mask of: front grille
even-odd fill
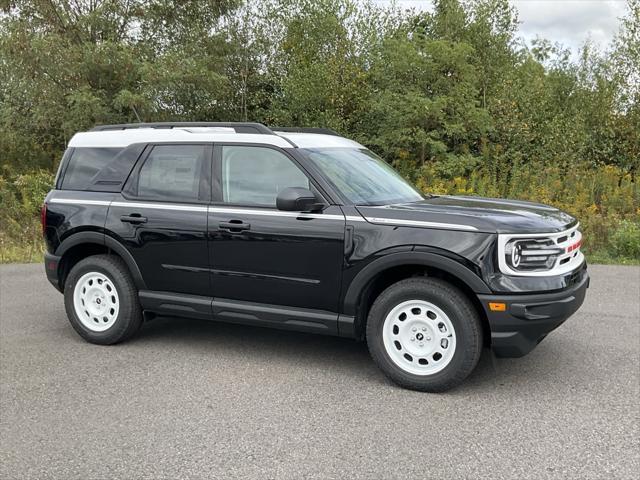
[[[582,236],[577,225],[569,230],[553,234],[510,235],[499,235],[499,262],[500,270],[505,274],[521,276],[542,276],[561,275],[571,271],[583,262],[584,257],[581,252]]]

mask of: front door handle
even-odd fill
[[[227,222],[219,222],[219,229],[225,231],[232,233],[240,233],[244,231],[250,230],[250,224],[246,223],[241,220],[231,220]]]
[[[129,215],[124,215],[120,217],[121,221],[125,223],[138,224],[145,223],[147,222],[147,218],[140,215],[141,214],[135,213],[133,213]]]

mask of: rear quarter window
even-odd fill
[[[94,177],[118,155],[122,150],[122,148],[75,148],[68,161],[62,181],[61,188],[69,190],[83,190],[87,189],[92,185]]]

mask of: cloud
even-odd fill
[[[552,41],[561,43],[575,51],[585,42],[589,39],[600,48],[605,48],[612,40],[619,26],[619,18],[625,14],[626,6],[624,1],[607,0],[516,0],[511,2],[517,9],[520,22],[519,34],[529,41],[538,36]]]
[[[599,49],[605,49],[612,40],[619,26],[619,18],[625,15],[627,3],[623,0],[510,0],[511,4],[518,10],[518,17],[520,21],[519,35],[529,42],[538,36],[554,42],[558,42],[569,48],[575,53],[585,41],[590,39]],[[394,2],[401,8],[413,8],[417,10],[433,11],[433,1],[427,0],[398,0]],[[380,5],[390,5],[392,0],[373,0]]]

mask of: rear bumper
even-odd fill
[[[507,357],[518,357],[528,354],[550,332],[558,327],[580,308],[583,302],[590,281],[586,268],[581,273],[581,278],[571,287],[559,292],[545,294],[523,295],[478,295],[487,315],[491,331],[491,345],[496,355]],[[488,308],[490,302],[506,303],[506,310],[502,312],[492,311]]]
[[[44,255],[44,263],[46,275],[48,280],[58,291],[62,292],[63,290],[60,284],[59,273],[59,266],[61,257],[46,252]]]

